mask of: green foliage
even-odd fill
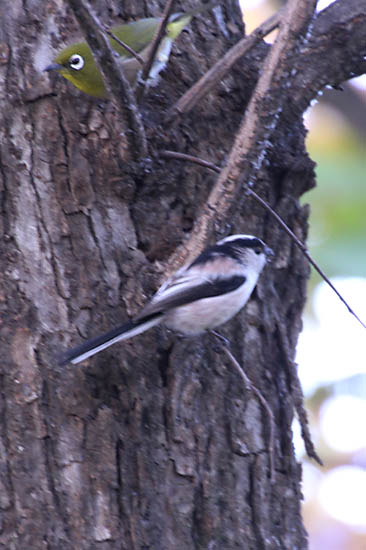
[[[310,229],[309,243],[312,255],[318,261],[329,276],[340,275],[347,276],[366,275],[366,161],[365,148],[354,137],[348,135],[341,140],[332,148],[314,149],[309,145],[309,153],[317,163],[317,188],[311,191],[306,197],[311,206]]]

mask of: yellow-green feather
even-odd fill
[[[80,42],[71,45],[65,48],[58,54],[54,60],[55,63],[61,66],[58,70],[63,77],[67,79],[75,86],[87,94],[98,97],[106,97],[106,91],[102,76],[95,62],[90,49],[86,42]],[[113,34],[145,59],[148,53],[148,47],[151,43],[160,23],[161,19],[157,18],[146,18],[133,22],[113,27],[111,30]],[[126,65],[126,76],[130,82],[130,85],[134,83],[138,71],[141,67],[137,60],[131,59],[133,56],[116,41],[110,38],[110,42],[113,49],[119,54],[122,67],[124,60],[129,61]],[[167,26],[166,37],[171,40],[175,40],[191,20],[192,16],[187,14],[177,14],[172,16],[171,21]],[[73,54],[78,54],[82,56],[84,60],[84,64],[83,68],[77,71],[68,66],[69,59]]]

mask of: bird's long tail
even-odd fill
[[[62,366],[70,362],[76,364],[101,351],[119,341],[128,339],[141,333],[151,328],[161,322],[162,314],[156,314],[149,317],[136,321],[130,321],[121,325],[110,331],[88,340],[82,344],[65,352],[58,360],[58,364]]]

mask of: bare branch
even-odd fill
[[[143,65],[143,59],[129,46],[121,40],[111,31],[106,28],[105,29],[105,33],[108,35],[123,48],[132,56],[135,57],[140,64]]]
[[[248,36],[243,38],[234,46],[208,71],[184,94],[168,112],[165,121],[169,121],[177,115],[181,115],[188,112],[224,78],[229,72],[238,59],[239,59],[261,40],[265,36],[277,27],[284,14],[284,9],[281,9],[275,14],[258,27]]]
[[[69,3],[85,35],[111,94],[122,113],[125,119],[127,127],[131,128],[132,132],[126,132],[130,152],[136,159],[147,155],[147,143],[144,129],[140,113],[137,106],[133,93],[128,83],[118,65],[108,40],[101,31],[101,27],[98,21],[91,11],[90,7],[82,0],[69,0]]]
[[[274,479],[274,460],[273,456],[274,450],[274,417],[271,409],[267,401],[257,387],[253,385],[243,368],[236,359],[229,348],[230,343],[227,339],[217,332],[212,330],[211,333],[222,343],[221,348],[227,356],[234,367],[242,379],[244,383],[246,390],[252,392],[257,398],[265,411],[268,418],[269,428],[269,438],[268,449],[270,469],[270,478],[273,483]]]
[[[269,212],[276,220],[293,241],[300,249],[309,262],[324,280],[336,294],[349,311],[364,328],[366,328],[366,326],[363,322],[353,310],[332,283],[315,261],[311,257],[306,247],[297,237],[280,216],[272,209],[268,203],[264,200],[252,189],[247,189],[247,195],[251,196]],[[161,152],[161,156],[174,159],[191,162],[200,165],[218,173],[220,173],[220,169],[217,165],[194,156],[172,151],[165,150]]]
[[[312,31],[312,35],[306,48],[302,51],[300,56],[294,60],[293,71],[295,75],[292,83],[290,101],[288,108],[296,108],[301,114],[306,109],[312,99],[327,85],[338,85],[348,79],[366,73],[366,8],[365,3],[358,0],[338,0],[317,15]]]
[[[164,158],[168,158],[185,161],[191,162],[202,166],[212,170],[220,174],[220,168],[214,164],[210,162],[191,155],[186,154],[174,151],[165,150],[160,152],[160,155]]]
[[[169,21],[170,16],[174,7],[175,0],[168,0],[167,4],[166,4],[162,18],[151,45],[151,49],[148,57],[143,67],[141,77],[137,83],[136,92],[136,97],[138,101],[140,101],[144,93],[146,82],[150,73],[157,52],[160,44],[164,36],[167,25]]]
[[[285,359],[286,371],[289,378],[289,384],[295,408],[301,428],[301,433],[304,443],[306,452],[309,458],[313,458],[319,465],[323,465],[323,463],[316,451],[312,441],[308,423],[308,418],[305,406],[304,405],[304,397],[300,381],[297,372],[296,364],[292,360],[290,356],[290,347],[284,325],[285,324],[277,317],[277,329],[282,350],[283,355]]]
[[[338,0],[317,15],[313,28],[309,46],[298,58],[299,67],[294,78],[294,84],[291,88],[295,94],[293,101],[295,105],[304,105],[302,111],[322,87],[328,84],[336,84],[350,77],[355,64],[350,51],[358,52],[360,61],[358,70],[353,75],[363,74],[366,70],[366,59],[362,50],[366,44],[365,27],[366,12],[364,6],[357,0]],[[240,57],[247,53],[267,34],[277,27],[279,22],[283,15],[285,8],[283,8],[252,32],[249,36],[242,39],[232,48],[196,83],[184,94],[168,112],[166,116],[166,121],[170,121],[177,116],[190,111],[227,74]],[[351,24],[354,30],[350,36],[349,29]]]

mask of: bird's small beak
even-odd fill
[[[65,67],[57,63],[52,63],[46,67],[43,71],[43,72],[47,72],[55,70],[59,70]]]
[[[269,262],[271,262],[274,256],[275,255],[273,251],[270,247],[266,246],[265,246],[264,250],[264,254],[266,255],[268,263]]]

